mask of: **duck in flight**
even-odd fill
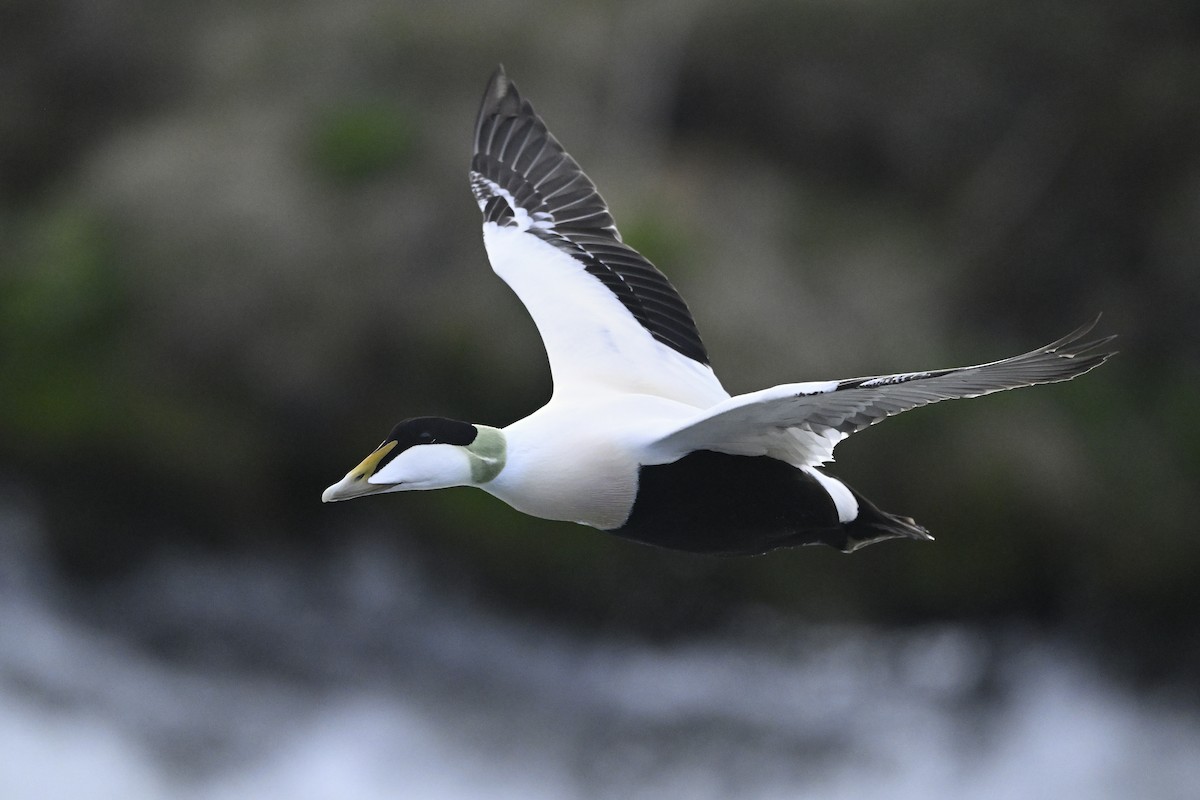
[[[483,239],[493,270],[516,292],[537,325],[548,356],[554,389],[547,405],[502,429],[432,416],[407,419],[396,425],[378,448],[322,495],[326,502],[392,492],[474,485],[530,516],[580,523],[643,543],[694,552],[748,555],[796,545],[825,544],[847,552],[888,538],[930,539],[928,532],[909,518],[883,512],[847,484],[819,470],[841,440],[892,415],[935,402],[1072,379],[1102,364],[1112,353],[1102,349],[1113,337],[1085,340],[1094,322],[1031,352],[980,365],[882,376],[785,384],[732,397],[716,378],[689,309],[667,278],[622,239],[597,189],[500,68],[488,84],[476,122],[469,184],[483,215]]]

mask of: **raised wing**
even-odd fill
[[[574,159],[566,152],[500,68],[493,76],[484,96],[476,126],[470,185],[484,216],[484,241],[494,270],[517,293],[535,321],[547,351],[557,393],[602,387],[621,391],[648,392],[705,407],[728,398],[709,367],[707,354],[688,308],[669,281],[648,260],[622,242],[606,204]]]
[[[699,448],[746,455],[770,455],[800,466],[815,466],[831,460],[835,444],[850,435],[897,413],[943,400],[976,397],[1008,389],[1070,380],[1100,365],[1114,353],[1100,349],[1116,337],[1111,336],[1084,342],[1080,340],[1096,325],[1094,320],[1059,340],[1031,352],[982,365],[834,381],[784,385],[732,398],[662,438],[652,449],[666,462]]]

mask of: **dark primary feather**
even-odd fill
[[[1100,365],[1115,353],[1099,350],[1116,337],[1110,336],[1084,342],[1079,341],[1097,324],[1098,317],[1058,340],[1024,354],[980,365],[921,372],[842,380],[831,394],[812,395],[811,411],[805,419],[815,425],[824,425],[846,434],[857,432],[889,416],[914,408],[948,399],[969,398],[1020,387],[1070,380]]]
[[[830,452],[837,441],[893,415],[941,400],[975,397],[1009,389],[1068,380],[1085,373],[1107,360],[1114,353],[1101,349],[1116,337],[1112,336],[1081,342],[1099,318],[1052,343],[1021,355],[981,365],[938,370],[842,380],[830,391],[801,391],[785,385],[754,394],[687,425],[659,441],[668,451],[679,446],[699,446],[759,437],[790,428],[808,431],[828,442],[828,447],[810,449],[809,453]]]
[[[529,102],[523,99],[501,69],[494,74],[485,93],[477,119],[471,173],[471,187],[483,211],[485,222],[517,227],[520,208],[530,217],[528,232],[580,261],[588,273],[601,281],[656,340],[687,357],[706,365],[709,358],[688,308],[668,279],[637,251],[623,243],[606,205],[593,183],[548,130]],[[496,187],[507,192],[516,208]]]

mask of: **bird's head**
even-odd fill
[[[506,450],[504,433],[496,428],[437,417],[419,417],[405,420],[397,424],[378,447],[340,481],[327,488],[321,497],[324,502],[352,499],[360,496],[398,491],[434,489],[487,483],[504,467]]]

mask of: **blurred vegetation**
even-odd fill
[[[104,581],[160,548],[334,548],[358,530],[391,529],[395,544],[476,579],[491,600],[574,624],[674,635],[755,606],[802,618],[1027,620],[1071,627],[1149,669],[1200,663],[1200,540],[1195,529],[1200,437],[1200,11],[1194,2],[910,3],[521,3],[472,6],[385,2],[201,4],[16,0],[0,13],[0,471],[38,494],[60,562],[74,575]],[[471,490],[320,507],[319,491],[357,461],[398,418],[428,412],[505,425],[546,400],[550,385],[538,339],[522,308],[487,268],[465,176],[477,96],[499,60],[605,192],[628,239],[658,262],[688,297],[726,387],[741,392],[776,383],[991,360],[1049,341],[1102,310],[1101,333],[1120,332],[1120,357],[1078,382],[909,414],[842,444],[833,469],[886,509],[913,515],[939,537],[933,545],[885,544],[848,557],[813,549],[738,561],[654,551],[574,526],[530,520]]]
[[[91,440],[109,430],[121,415],[106,406],[111,394],[105,391],[105,378],[112,365],[115,338],[119,337],[123,294],[113,263],[112,239],[104,226],[85,212],[63,208],[36,219],[20,229],[24,239],[16,243],[15,256],[0,276],[0,369],[5,377],[6,391],[0,395],[0,417],[6,420],[13,445],[65,447],[80,440]]]
[[[319,171],[333,179],[349,183],[355,183],[395,172],[412,157],[415,132],[407,116],[400,110],[384,103],[335,108],[327,111],[314,122],[310,145],[310,160]]]

